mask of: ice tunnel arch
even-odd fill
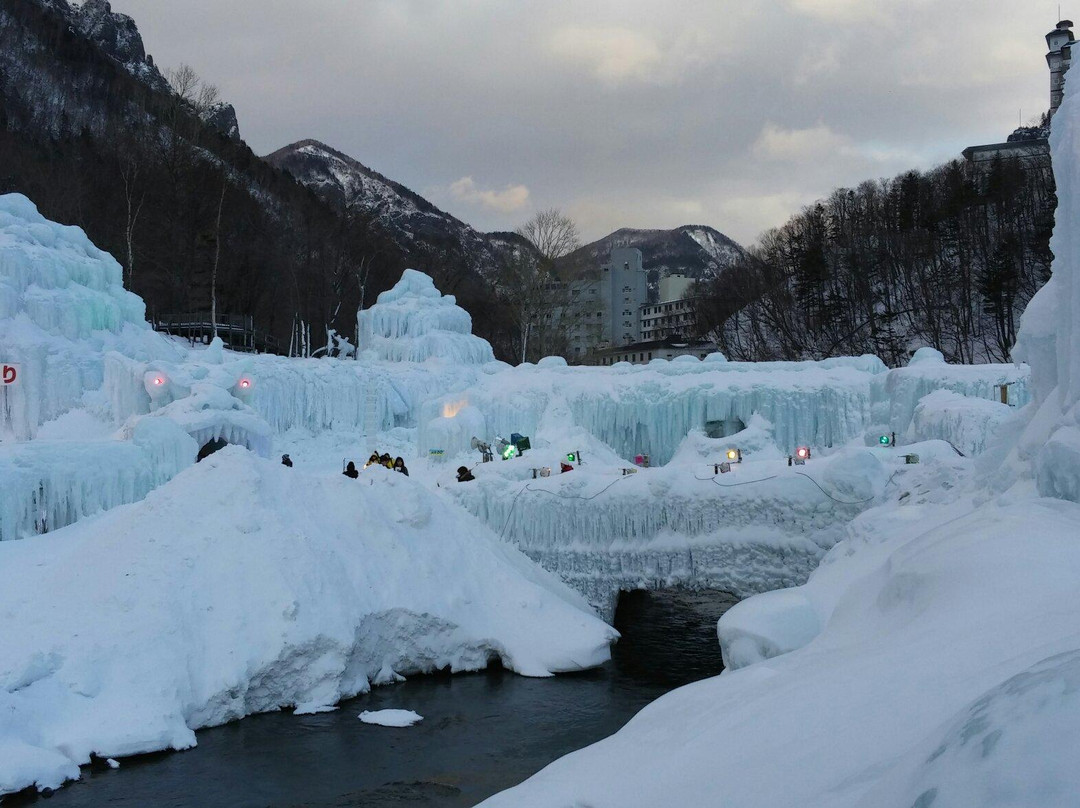
[[[201,446],[196,458],[196,462],[200,462],[211,455],[229,445],[228,441],[221,437],[214,437]]]
[[[713,439],[718,439],[732,436],[746,429],[746,425],[743,420],[735,416],[732,416],[726,419],[706,421],[704,428],[706,436]]]

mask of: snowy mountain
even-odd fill
[[[595,266],[606,259],[613,247],[636,247],[642,251],[644,268],[650,273],[650,284],[655,284],[659,277],[674,274],[681,274],[696,278],[706,274],[713,274],[732,265],[745,252],[741,246],[715,229],[701,225],[686,225],[670,230],[622,228],[599,240],[581,247],[567,258],[572,265],[582,267]]]
[[[340,209],[362,213],[372,217],[418,265],[464,259],[465,265],[487,278],[496,277],[506,252],[530,248],[525,240],[513,233],[482,233],[438,208],[416,193],[318,140],[307,139],[284,147],[263,158],[271,165],[289,172],[297,180]]]
[[[168,90],[168,83],[145,50],[142,38],[133,19],[129,15],[113,12],[108,0],[86,0],[80,5],[69,4],[66,0],[37,0],[37,5],[61,14],[69,19],[74,29],[91,40],[127,71],[156,90]]]

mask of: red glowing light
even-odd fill
[[[158,376],[154,378],[153,382],[155,386],[160,386],[164,384],[164,377]]]
[[[245,389],[249,388],[252,384],[250,380],[245,378],[240,380],[239,385],[241,388]]]
[[[808,447],[799,447],[796,451],[796,456],[801,459],[807,459],[810,455],[810,451]]]

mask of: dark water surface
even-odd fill
[[[344,702],[336,712],[301,717],[285,712],[253,716],[232,724],[197,732],[198,746],[192,750],[125,760],[119,770],[84,771],[83,780],[59,791],[48,801],[49,808],[189,808],[248,808],[427,806],[472,806],[494,793],[517,784],[562,755],[613,734],[647,703],[673,688],[718,673],[722,668],[714,622],[736,599],[723,593],[668,591],[656,593],[634,592],[621,597],[615,624],[624,637],[613,650],[613,660],[598,671],[533,680],[497,669],[469,675],[415,677],[401,684],[376,688],[369,694]],[[421,724],[401,730],[364,724],[356,718],[362,710],[409,708],[425,717]]]

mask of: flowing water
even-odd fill
[[[84,770],[83,780],[53,794],[48,808],[300,808],[408,806],[472,806],[493,793],[517,784],[558,757],[613,734],[649,702],[673,688],[720,672],[722,665],[715,632],[716,619],[736,601],[726,593],[673,591],[624,593],[614,622],[623,635],[610,663],[592,672],[532,680],[496,668],[478,674],[421,676],[342,703],[335,712],[304,716],[283,712],[253,716],[231,724],[198,732],[198,747],[181,753],[166,753],[125,760],[118,770]],[[368,725],[356,719],[361,711],[388,708],[412,709],[425,717],[420,724],[402,730]]]

